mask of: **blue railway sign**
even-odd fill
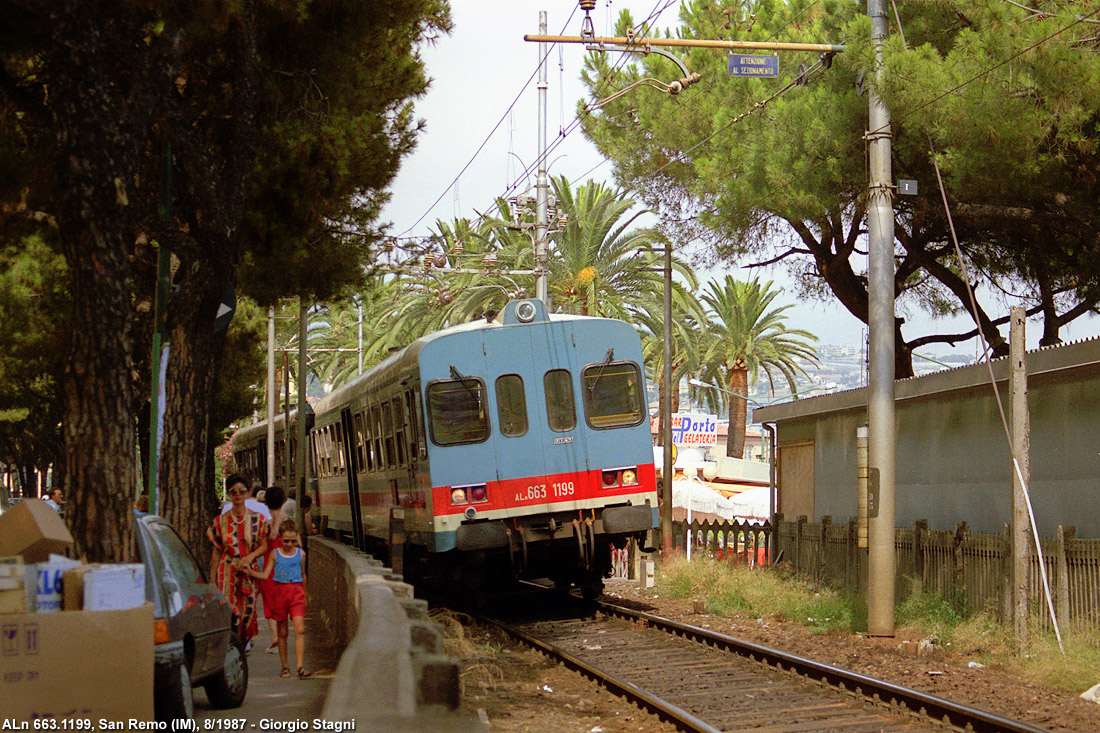
[[[748,55],[730,54],[728,58],[728,74],[732,76],[755,77],[767,77],[771,78],[778,77],[779,64],[777,55]]]

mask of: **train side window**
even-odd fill
[[[420,431],[417,407],[416,393],[411,389],[404,392],[405,407],[409,422],[407,433],[410,453],[409,458],[410,463],[415,463],[417,459],[418,453]]]
[[[317,448],[317,433],[314,431],[308,435],[308,449],[311,455],[311,464],[314,468],[315,475],[320,478],[320,472]]]
[[[345,472],[344,432],[342,423],[335,423],[333,429],[335,438],[334,445],[334,469],[336,475],[343,475]]]
[[[428,417],[431,440],[438,445],[445,446],[483,442],[489,437],[489,424],[486,410],[485,388],[480,379],[467,378],[452,380],[441,380],[430,384],[428,388]]]
[[[356,413],[353,418],[355,433],[355,445],[358,464],[358,470],[361,472],[368,470],[367,457],[369,451],[367,443],[368,439],[365,432],[364,417],[362,413]]]
[[[385,459],[387,467],[393,467],[397,465],[392,411],[390,402],[387,401],[381,404],[382,425],[384,440]]]
[[[371,454],[371,417],[370,412],[363,412],[355,415],[355,430],[359,435],[359,449],[360,471],[374,471],[374,458]]]
[[[396,446],[396,460],[398,465],[404,466],[408,464],[407,451],[407,438],[405,432],[405,421],[402,397],[394,397],[392,401],[394,424],[394,430]]]
[[[546,372],[544,376],[544,383],[548,421],[551,430],[557,432],[568,432],[576,427],[576,415],[574,393],[571,375],[568,370],[557,369]]]
[[[509,437],[517,437],[526,434],[528,430],[528,421],[523,380],[519,375],[514,374],[502,375],[497,379],[495,385],[498,408],[498,421],[501,433]]]
[[[383,436],[382,427],[381,408],[376,405],[371,409],[372,421],[371,421],[374,440],[375,470],[383,470],[386,466],[383,454]]]
[[[646,414],[643,396],[644,389],[640,368],[632,362],[617,362],[591,365],[586,367],[582,373],[583,399],[587,423],[593,428],[602,429],[639,425]]]

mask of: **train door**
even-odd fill
[[[584,419],[580,391],[580,371],[573,331],[566,323],[550,323],[543,327],[530,329],[538,386],[541,398],[538,408],[546,421],[546,438],[543,442],[543,454],[549,480],[548,499],[554,503],[577,501],[581,497],[588,468],[587,445],[581,423]]]
[[[346,476],[354,546],[361,550],[365,548],[362,515],[362,508],[359,494],[358,475],[361,469],[359,457],[356,450],[356,434],[353,417],[350,408],[343,408],[341,412],[341,423],[344,439],[342,445],[343,457],[346,468]]]
[[[547,433],[542,415],[541,369],[535,367],[538,361],[532,352],[526,329],[518,329],[514,339],[490,339],[486,346],[487,363],[490,367],[485,387],[491,393],[490,404],[495,405],[495,413],[490,415],[493,437],[497,478],[503,491],[507,492],[505,505],[543,503],[539,487],[543,485],[546,468],[542,445]]]

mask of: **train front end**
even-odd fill
[[[460,573],[473,583],[487,577],[549,578],[561,587],[575,585],[590,593],[598,592],[611,566],[611,547],[624,547],[630,537],[641,539],[657,522],[657,495],[640,338],[630,325],[616,320],[571,316],[549,316],[540,300],[523,300],[510,303],[495,322],[426,344],[420,355],[420,376],[426,415],[431,490],[429,520],[432,551],[451,556]]]

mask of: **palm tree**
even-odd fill
[[[779,292],[770,280],[762,284],[757,280],[741,282],[728,275],[722,283],[711,281],[701,298],[711,312],[708,335],[711,340],[702,357],[703,375],[706,380],[722,380],[729,393],[729,424],[726,456],[741,458],[744,452],[748,389],[758,381],[761,371],[767,376],[770,390],[774,394],[776,376],[784,377],[792,393],[797,392],[796,378],[799,373],[808,376],[798,359],[816,363],[816,352],[811,344],[818,338],[805,330],[788,328],[783,314],[791,305],[768,309]]]
[[[610,317],[631,320],[631,315],[648,295],[661,292],[660,256],[653,248],[661,237],[651,228],[630,228],[646,210],[631,212],[636,202],[621,192],[594,181],[583,183],[574,191],[564,176],[552,180],[558,207],[566,214],[566,223],[555,235],[551,244],[548,287],[555,310],[584,315]],[[678,272],[686,269],[682,262],[676,262]]]

